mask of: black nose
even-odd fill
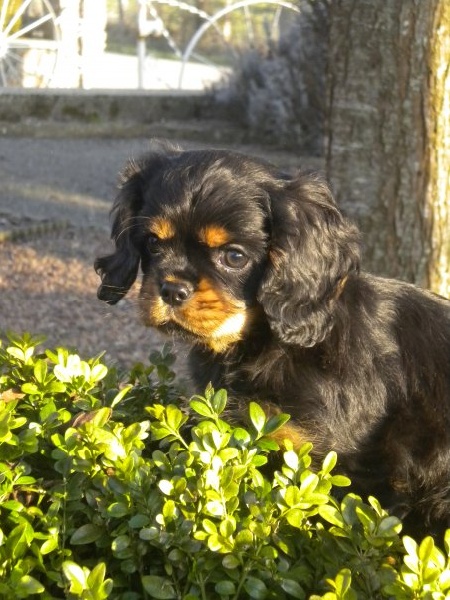
[[[193,292],[192,286],[188,282],[166,281],[162,283],[160,290],[160,294],[163,301],[172,306],[180,306],[190,298]]]

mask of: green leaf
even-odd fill
[[[141,539],[147,541],[152,541],[158,539],[159,535],[159,530],[155,527],[150,527],[148,528],[143,528],[139,533],[140,540]]]
[[[397,535],[401,528],[401,521],[397,517],[393,516],[388,516],[383,518],[380,523],[378,527],[378,534],[386,536],[392,536]]]
[[[235,584],[231,581],[227,580],[222,580],[215,585],[215,590],[219,595],[224,596],[230,596],[234,594],[235,594],[236,590]]]
[[[234,518],[230,516],[228,516],[221,522],[219,527],[220,533],[224,538],[227,538],[232,536],[235,531],[236,527],[236,523]]]
[[[356,600],[357,597],[355,592],[351,588],[352,577],[350,569],[344,568],[338,574],[335,579],[335,584],[336,594],[337,598],[344,600]]]
[[[210,401],[212,407],[217,415],[219,415],[225,410],[227,402],[227,393],[225,389],[221,389],[215,392]]]
[[[172,520],[176,518],[178,514],[178,510],[176,505],[174,501],[172,500],[167,500],[164,505],[162,510],[164,518],[167,520]]]
[[[237,557],[232,554],[227,554],[229,555],[225,556],[222,562],[223,567],[229,570],[233,570],[239,567],[241,563],[240,564],[240,560]]]
[[[356,514],[356,508],[362,505],[362,501],[361,498],[353,494],[347,494],[342,501],[341,505],[342,515],[346,525],[355,526],[360,522]]]
[[[235,458],[239,455],[239,453],[238,449],[229,447],[227,447],[220,450],[219,455],[219,456],[223,463],[225,463]]]
[[[15,347],[8,347],[7,350],[6,350],[8,354],[17,359],[21,362],[25,362],[26,357],[24,351],[19,348]]]
[[[417,557],[417,553],[418,547],[417,542],[410,537],[408,536],[404,536],[402,541],[405,548],[408,554]]]
[[[307,498],[308,495],[313,493],[317,486],[319,482],[318,476],[314,473],[311,473],[304,477],[301,482],[300,489],[301,494]]]
[[[175,589],[173,585],[169,579],[163,577],[152,575],[147,576],[142,576],[142,583],[145,590],[150,597],[159,600],[170,600],[176,598],[177,596]]]
[[[110,594],[112,590],[113,584],[112,580],[110,579],[105,580],[106,568],[105,563],[98,563],[92,570],[87,579],[88,586],[92,593],[94,600],[102,600],[107,598]]]
[[[294,451],[290,450],[283,453],[283,457],[286,464],[286,465],[294,471],[298,471],[297,470],[299,466],[299,458],[298,454]]]
[[[206,501],[205,507],[206,513],[207,511],[210,515],[218,517],[222,517],[225,513],[225,509],[222,503],[222,502],[216,500],[212,500],[207,502]]]
[[[209,418],[213,416],[213,412],[209,406],[205,404],[205,402],[201,400],[196,400],[194,399],[189,402],[190,407],[193,410],[198,414],[205,417]]]
[[[81,595],[86,588],[87,584],[86,575],[84,571],[79,565],[72,561],[65,561],[62,565],[63,572],[70,585],[70,591],[76,595]]]
[[[220,553],[230,552],[233,548],[231,544],[225,539],[219,535],[213,534],[208,537],[207,542],[209,549],[213,552],[222,552]]]
[[[239,445],[244,446],[248,445],[251,441],[251,437],[250,434],[244,429],[239,427],[233,430],[233,437]]]
[[[299,600],[303,600],[306,596],[305,592],[298,582],[294,580],[290,579],[281,579],[281,585],[282,589],[291,597],[299,599]]]
[[[110,419],[112,413],[111,408],[107,407],[103,407],[92,412],[92,421],[96,426],[100,428],[104,426]]]
[[[344,520],[340,512],[334,507],[330,505],[322,505],[318,507],[319,515],[325,520],[329,523],[338,527],[344,529],[346,525]]]
[[[21,387],[21,391],[25,394],[30,395],[34,395],[39,393],[39,389],[36,384],[32,383],[24,383]]]
[[[305,518],[305,512],[297,508],[293,508],[288,510],[285,516],[289,524],[294,527],[301,529],[303,525]]]
[[[149,516],[142,514],[135,514],[134,516],[129,519],[128,523],[131,529],[140,529],[146,526],[149,522]]]
[[[112,401],[110,406],[112,408],[116,407],[133,387],[132,385],[127,385],[117,393]]]
[[[20,597],[24,597],[42,593],[45,591],[45,587],[37,580],[31,576],[25,575],[20,578],[15,587],[16,594]]]
[[[25,508],[23,504],[17,500],[7,500],[2,503],[2,508],[8,510],[18,512],[25,510]]]
[[[40,549],[41,556],[42,555],[44,555],[48,554],[58,548],[58,538],[57,540],[56,536],[45,541],[42,545]]]
[[[107,511],[108,515],[109,515],[116,518],[120,518],[128,514],[129,513],[129,509],[127,505],[123,503],[119,502],[115,502],[117,503],[113,503],[108,507]]]
[[[58,411],[54,402],[50,400],[51,401],[48,401],[44,404],[39,412],[39,417],[41,422],[45,422],[52,415]]]
[[[273,439],[269,437],[262,437],[264,438],[260,438],[257,442],[257,445],[259,449],[265,452],[270,452],[274,451],[275,452],[279,450],[280,448],[279,444]]]
[[[348,477],[341,475],[333,475],[330,480],[331,484],[336,487],[348,487],[351,485],[351,481]]]
[[[293,507],[299,504],[302,500],[302,496],[298,487],[294,486],[287,486],[284,496],[284,499],[288,507]]]
[[[252,576],[249,576],[246,580],[244,586],[245,589],[251,598],[258,600],[262,600],[266,597],[267,593],[267,587],[263,581]]]
[[[97,364],[92,368],[90,376],[90,381],[94,383],[95,382],[99,381],[104,378],[107,374],[108,370],[106,366],[102,364]]]
[[[163,480],[159,481],[158,486],[162,493],[168,496],[172,495],[173,491],[174,491],[174,487],[171,481],[169,480]]]
[[[450,569],[448,568],[447,568],[441,572],[439,579],[439,584],[440,586],[443,591],[449,591],[450,589]]]
[[[328,474],[333,470],[336,465],[337,461],[337,456],[336,452],[332,451],[328,453],[323,462],[322,468],[322,472],[324,475]]]
[[[41,359],[36,361],[34,368],[34,376],[37,381],[42,384],[45,383],[48,368],[47,367],[47,363],[43,360]]]
[[[244,546],[249,546],[253,544],[254,538],[254,537],[251,531],[247,529],[242,529],[237,535],[235,540],[237,544]]]
[[[280,413],[270,417],[265,424],[263,431],[264,435],[269,435],[280,429],[284,424],[290,420],[290,414]]]
[[[66,390],[66,386],[64,383],[57,381],[52,381],[46,388],[47,392],[50,394],[57,394],[64,393]]]
[[[355,508],[356,515],[363,526],[363,528],[372,532],[375,530],[376,522],[376,517],[370,507],[364,505],[360,505]]]
[[[34,531],[30,523],[26,521],[23,521],[12,530],[8,537],[5,545],[13,558],[17,559],[22,557],[26,552],[30,544],[34,537]]]
[[[208,533],[211,534],[216,534],[217,532],[217,528],[214,522],[208,519],[203,519],[202,522],[203,529]]]
[[[131,541],[129,536],[124,534],[125,535],[120,535],[114,539],[111,545],[111,547],[114,553],[120,553],[129,548],[130,544],[130,540]]]
[[[186,420],[186,418],[183,414],[180,409],[173,405],[169,405],[166,409],[166,417],[168,426],[177,431],[180,427]]]
[[[93,524],[85,524],[78,528],[72,535],[70,539],[71,544],[76,545],[88,544],[94,542],[100,538],[102,534],[102,528],[99,527]]]
[[[250,402],[249,407],[249,413],[250,419],[257,433],[260,434],[263,432],[266,421],[266,416],[262,408],[258,404],[254,402]]]
[[[429,560],[435,548],[434,542],[432,536],[427,536],[421,541],[418,551],[418,555],[421,561],[425,563]]]
[[[447,528],[444,535],[444,544],[446,552],[446,554],[450,556],[450,528]]]

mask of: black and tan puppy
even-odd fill
[[[215,388],[224,387],[242,405],[252,398],[293,415],[284,432],[297,445],[310,439],[319,458],[332,448],[339,454],[339,469],[351,478],[355,492],[376,495],[386,507],[422,532],[440,533],[450,522],[450,302],[402,282],[383,279],[360,272],[359,231],[338,211],[328,185],[316,176],[301,174],[290,176],[261,161],[226,151],[182,151],[168,149],[150,153],[126,168],[115,208],[112,236],[116,246],[115,253],[97,260],[96,268],[102,277],[98,297],[114,305],[126,294],[141,268],[143,273],[140,304],[144,324],[181,335],[192,343],[190,362],[193,377],[201,392],[210,380]]]

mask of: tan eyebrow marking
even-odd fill
[[[199,237],[200,241],[204,243],[208,246],[212,248],[216,248],[222,246],[230,241],[230,234],[226,229],[221,226],[214,225],[210,225],[203,228],[199,230]]]
[[[175,236],[176,230],[173,224],[169,219],[162,217],[156,217],[152,219],[151,218],[149,230],[161,240],[167,240],[172,238]]]

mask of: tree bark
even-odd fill
[[[330,30],[328,82],[327,169],[340,203],[346,211],[358,221],[363,231],[365,266],[374,272],[415,282],[444,295],[450,295],[450,1],[443,0],[334,0],[330,4]]]

